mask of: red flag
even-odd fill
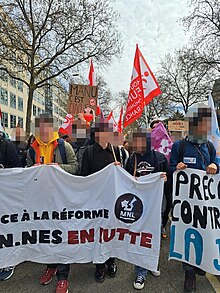
[[[95,75],[93,63],[91,58],[90,64],[90,68],[88,78],[89,82],[89,86],[95,86],[96,84]],[[96,112],[95,115],[98,116],[101,114],[101,110],[99,104],[97,104]]]
[[[123,111],[123,107],[121,107],[120,116],[119,115],[118,126],[118,132],[121,133],[122,133],[122,129],[123,127],[122,123]]]
[[[111,120],[109,119],[113,118],[113,111],[111,111],[108,116],[107,119],[107,120]]]
[[[148,65],[142,54],[138,48],[138,50],[140,66],[142,81],[142,85],[144,93],[145,102],[145,106],[146,105],[155,97],[161,94],[162,93],[160,89],[157,81],[151,70]]]
[[[97,105],[96,112],[96,116],[99,116],[101,113],[101,109],[99,105]]]
[[[156,80],[148,65],[140,51],[137,44],[135,54],[133,70],[131,80],[129,93],[124,122],[124,127],[126,127],[138,119],[142,114],[145,105],[147,105],[153,98],[161,93],[160,89]]]
[[[95,78],[95,74],[92,60],[91,58],[90,64],[90,68],[88,78],[89,82],[89,86],[95,86],[96,84]]]
[[[108,116],[107,119],[109,121],[113,124],[113,131],[117,131],[117,123],[114,118],[113,113],[113,111],[111,111]]]
[[[63,135],[70,135],[71,137],[72,133],[72,128],[73,116],[71,114],[67,114],[64,120],[62,125],[59,127],[58,132],[62,134]]]

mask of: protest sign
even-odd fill
[[[79,113],[84,113],[84,115],[93,115],[93,111],[95,114],[97,106],[98,90],[97,86],[93,86],[76,84],[70,84],[69,89],[68,111],[68,113],[73,115],[74,118]]]
[[[168,121],[168,127],[169,131],[188,131],[188,123],[189,122],[180,120],[177,120],[173,121]]]
[[[0,192],[1,201],[0,210],[0,268],[18,264],[24,261],[30,261],[42,263],[85,263],[90,262],[103,263],[110,257],[116,257],[134,264],[144,267],[153,271],[157,270],[160,247],[160,239],[161,205],[164,182],[159,173],[144,176],[137,180],[130,175],[121,167],[111,164],[102,170],[92,175],[86,177],[74,176],[63,171],[60,167],[43,165],[37,167],[0,170],[1,187]]]
[[[192,265],[198,267],[211,274],[220,275],[220,174],[209,175],[204,171],[192,169],[185,169],[174,173],[173,184],[173,214],[171,228],[170,253],[170,259],[175,259]]]

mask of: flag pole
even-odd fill
[[[144,101],[144,109],[146,122],[146,128],[148,128],[148,124],[147,113],[147,106]]]

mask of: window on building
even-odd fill
[[[23,118],[22,117],[18,117],[18,121],[19,127],[23,128]]]
[[[8,82],[8,75],[4,69],[0,68],[0,79],[6,82]]]
[[[10,85],[16,88],[16,79],[12,78],[10,78]]]
[[[37,109],[36,105],[33,105],[33,116],[36,116]]]
[[[12,93],[10,93],[10,107],[16,109],[16,95]]]
[[[8,128],[8,113],[4,112],[2,112],[2,123],[5,128]]]
[[[17,87],[19,91],[23,92],[23,82],[18,80],[17,83]]]
[[[10,128],[16,128],[16,116],[14,115],[10,115]]]
[[[8,91],[2,88],[0,90],[0,103],[4,105],[8,105]]]
[[[42,112],[42,109],[38,107],[38,114],[39,116]]]
[[[55,114],[58,114],[58,107],[54,105],[54,109],[53,110]]]
[[[18,109],[19,111],[23,111],[23,98],[19,97],[18,98]]]

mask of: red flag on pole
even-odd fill
[[[89,82],[89,86],[94,86],[96,85],[95,76],[93,64],[92,60],[91,58],[90,64],[90,68],[88,78]]]
[[[91,58],[90,64],[90,68],[88,78],[89,82],[89,86],[95,86],[96,84],[96,82],[94,68],[93,63]],[[99,104],[97,104],[96,115],[97,116],[99,116],[101,114],[101,110]]]
[[[125,116],[124,121],[124,127],[126,127],[138,119],[142,114],[145,105],[147,105],[153,98],[161,93],[160,89],[157,82],[146,61],[140,51],[137,44],[136,46],[136,50],[135,54],[133,70],[131,79],[130,88],[128,99]]]
[[[118,132],[121,133],[122,133],[123,125],[123,120],[122,122],[123,118],[122,120],[123,116],[123,107],[121,107],[120,114],[118,122]]]
[[[108,116],[107,119],[109,121],[113,124],[113,131],[117,131],[117,123],[114,118],[113,113],[113,111],[111,111]]]

